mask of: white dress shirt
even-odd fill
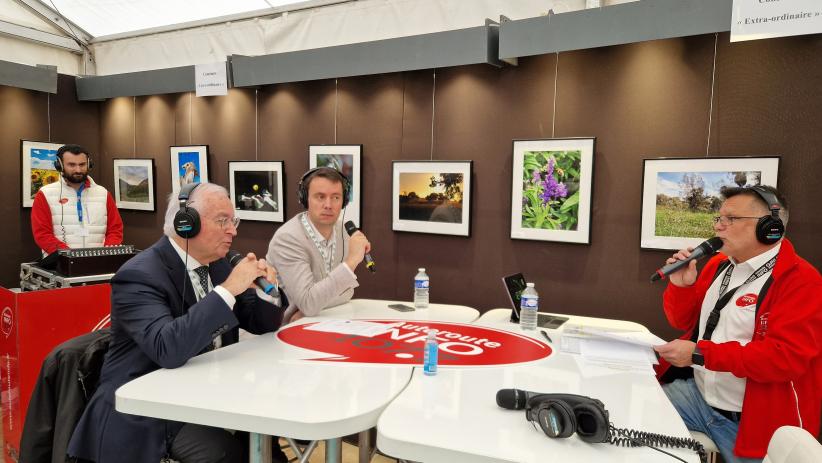
[[[715,343],[737,341],[743,346],[752,340],[755,327],[757,299],[761,290],[772,272],[768,271],[758,278],[747,284],[743,284],[754,272],[778,254],[781,243],[771,249],[742,263],[737,263],[731,258],[732,274],[726,291],[730,291],[741,285],[720,312],[720,319],[709,340]],[[746,379],[737,377],[729,372],[720,372],[694,367],[694,377],[696,385],[709,405],[724,410],[737,412],[741,411],[746,384]],[[725,271],[717,276],[708,290],[703,301],[699,323],[699,341],[703,338],[708,317],[720,297],[719,292]]]

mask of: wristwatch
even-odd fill
[[[700,349],[697,344],[692,354],[692,363],[696,365],[703,366],[704,366],[704,357]]]

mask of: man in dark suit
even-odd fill
[[[128,381],[158,369],[181,367],[191,358],[203,352],[238,341],[238,326],[256,334],[271,332],[280,326],[283,312],[279,300],[254,289],[253,280],[261,276],[272,282],[277,278],[273,268],[250,253],[232,268],[225,257],[237,232],[239,222],[226,190],[218,185],[205,183],[183,188],[179,197],[170,197],[165,219],[164,237],[123,265],[112,279],[112,339],[102,370],[99,386],[75,429],[67,452],[70,456],[99,463],[118,462],[159,463],[164,457],[184,462],[239,462],[243,448],[240,440],[224,429],[176,422],[120,413],[114,409],[114,391]],[[193,228],[189,229],[174,220],[181,208],[184,214],[199,216]]]

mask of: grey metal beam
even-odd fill
[[[75,37],[81,42],[81,44],[87,46],[92,37],[89,33],[60,14],[55,11],[50,7],[38,0],[13,0],[34,14],[44,21],[68,35]]]
[[[57,94],[57,72],[56,67],[51,66],[47,67],[39,67],[31,66],[5,61],[0,61],[0,85],[8,86]]]
[[[187,92],[195,90],[195,77],[194,66],[185,66],[180,67],[102,76],[83,76],[77,78],[76,83],[78,100],[84,101],[89,100],[102,100],[122,96],[137,96]]]
[[[19,39],[66,50],[78,54],[83,54],[82,48],[78,45],[74,39],[50,33],[8,22],[0,20],[0,34]]]
[[[244,87],[290,82],[387,73],[484,63],[498,66],[502,64],[497,58],[497,24],[488,24],[478,27],[345,45],[252,57],[236,56],[230,57],[234,87]]]
[[[615,45],[645,41],[729,31],[732,18],[732,0],[644,0],[635,2],[502,23],[500,27],[500,55],[502,59]]]

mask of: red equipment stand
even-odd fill
[[[4,448],[3,459],[6,463],[18,463],[20,439],[26,411],[43,361],[53,348],[69,339],[110,325],[110,285],[105,283],[92,285],[26,292],[16,292],[0,287],[0,352],[0,374]]]

